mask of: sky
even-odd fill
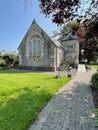
[[[29,0],[0,0],[0,51],[4,50],[9,51],[16,51],[24,36],[28,30],[30,26],[33,21],[33,19],[36,19],[36,21],[48,34],[52,34],[54,30],[55,31],[56,31],[58,27],[53,23],[52,23],[51,19],[47,18],[42,14],[41,15],[37,0],[32,0],[35,1],[31,3],[29,2],[23,2]]]

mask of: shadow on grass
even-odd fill
[[[46,75],[45,74],[49,75],[47,74],[51,75],[50,74],[52,75],[56,75],[51,73],[49,74],[50,73],[46,73],[43,71],[34,71],[30,70],[32,71],[28,70],[15,70],[11,69],[13,70],[9,69],[11,70],[0,70],[0,74],[18,74],[29,73],[40,74],[38,73]]]
[[[27,130],[30,124],[32,124],[32,122],[36,119],[38,114],[47,103],[50,99],[52,96],[52,94],[51,94],[45,90],[46,89],[40,91],[40,90],[35,91],[32,89],[28,89],[30,88],[26,87],[22,90],[24,90],[24,93],[16,98],[12,97],[10,97],[7,103],[3,103],[2,106],[0,104],[0,130]],[[22,91],[20,90],[15,90],[18,91]]]
[[[3,74],[13,74],[13,73],[18,74],[21,73],[19,74],[23,73],[27,73],[31,71],[27,71],[15,70],[0,70],[0,73]]]

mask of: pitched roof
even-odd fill
[[[77,40],[78,38],[78,37],[74,35],[73,36],[71,32],[67,34],[62,40],[64,41],[73,40]]]
[[[57,40],[52,37],[50,37],[50,38],[56,46],[61,47],[59,48],[63,48],[62,44]]]
[[[46,32],[42,29],[36,21],[35,19],[34,19],[30,27],[27,32],[22,41],[24,40],[28,32],[35,22],[37,26],[45,33],[55,46],[60,47],[58,48],[62,48],[62,47],[61,43],[60,43],[51,36]],[[21,42],[18,48],[19,48],[22,42]]]
[[[41,28],[41,29],[49,38],[53,43],[54,45],[60,48],[62,47],[61,43],[58,42],[58,41],[48,34],[48,33],[39,26],[35,19],[32,21],[35,22],[39,27],[40,28]]]

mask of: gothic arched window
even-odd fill
[[[37,52],[38,56],[41,56],[41,40],[39,38],[37,41]]]
[[[30,40],[29,45],[29,56],[32,56],[32,44]]]
[[[36,39],[33,39],[33,43],[32,41],[33,47],[33,56],[37,56],[36,55],[37,44]]]
[[[36,39],[34,38],[31,42],[30,40],[29,47],[29,55],[32,56],[41,56],[41,41],[42,43],[41,39]]]

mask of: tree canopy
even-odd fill
[[[65,23],[65,22],[73,20],[74,18],[78,20],[79,21],[85,19],[83,18],[88,18],[92,16],[93,17],[97,17],[98,15],[98,0],[84,0],[86,1],[82,0],[37,0],[39,1],[39,5],[42,13],[46,16],[48,16],[52,15],[52,21],[57,24],[60,25]],[[89,3],[86,7],[88,8],[84,8],[84,7],[87,3]],[[85,12],[81,14],[82,11]]]
[[[66,36],[69,32],[73,32],[71,33],[75,34],[79,27],[79,23],[76,21],[72,21],[68,23],[67,24],[62,26],[60,30],[60,36],[61,38]]]

